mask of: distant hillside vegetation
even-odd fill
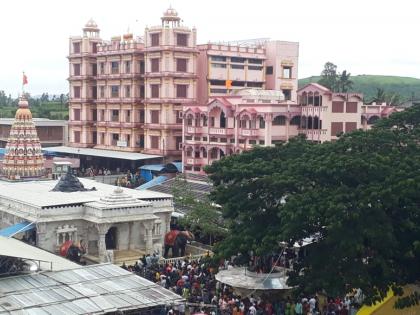
[[[414,92],[414,98],[420,98],[420,79],[408,77],[373,75],[356,75],[349,78],[354,82],[352,91],[363,93],[365,101],[368,102],[375,96],[378,88],[383,89],[387,93],[397,93],[401,95],[403,101],[411,98]],[[302,87],[307,84],[313,82],[317,82],[320,78],[320,76],[313,76],[299,80],[299,87]]]

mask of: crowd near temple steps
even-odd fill
[[[362,94],[343,87],[338,89],[316,82],[298,88],[299,43],[265,38],[230,42],[197,43],[197,28],[186,25],[176,10],[170,6],[143,34],[126,33],[107,39],[101,38],[101,27],[91,18],[81,29],[81,34],[70,37],[68,57],[69,73],[63,73],[68,79],[68,120],[34,118],[31,109],[31,75],[23,73],[22,88],[14,118],[0,118],[0,314],[142,314],[177,315],[192,314],[223,315],[340,315],[391,314],[383,311],[387,301],[395,298],[390,292],[381,302],[371,306],[364,305],[364,293],[358,288],[350,288],[346,294],[332,295],[325,291],[296,294],[296,288],[288,282],[289,272],[299,266],[321,235],[315,234],[292,243],[273,243],[271,251],[257,254],[253,249],[221,258],[214,247],[229,231],[222,224],[222,206],[211,201],[209,196],[214,187],[205,170],[215,162],[261,147],[280,146],[295,138],[304,137],[312,143],[336,142],[345,134],[359,130],[368,131],[378,121],[404,111],[405,107],[383,102],[367,102]],[[197,219],[194,226],[187,222],[195,208],[207,206],[202,213],[213,211],[218,218],[209,225],[219,226],[220,235],[209,235],[206,231],[207,214]],[[405,291],[416,296],[419,287],[414,284]]]

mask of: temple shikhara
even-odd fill
[[[28,101],[25,96],[22,96],[19,101],[18,105],[19,107],[15,115],[15,120],[12,125],[9,138],[7,144],[1,170],[1,176],[10,180],[21,180],[39,178],[44,175],[44,161],[40,142],[35,125],[32,119],[32,114],[29,108]]]

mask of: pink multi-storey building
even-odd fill
[[[306,135],[307,139],[318,142],[335,141],[341,132],[348,132],[358,129],[369,129],[376,119],[390,115],[395,109],[385,104],[379,105],[363,105],[363,95],[356,93],[334,93],[319,84],[311,83],[297,91],[297,102],[286,100],[282,91],[245,89],[238,91],[235,96],[224,96],[210,98],[209,102],[198,105],[184,106],[184,141],[183,154],[184,168],[186,172],[203,173],[203,167],[224,156],[250,149],[255,145],[268,146],[288,141],[292,137],[302,134]]]
[[[196,29],[183,26],[177,12],[170,7],[164,14],[159,25],[145,29],[143,36],[137,37],[132,34],[114,37],[109,41],[101,40],[99,28],[94,21],[90,20],[83,29],[83,36],[71,37],[69,50],[70,96],[69,142],[71,146],[138,152],[163,155],[173,160],[182,158],[182,116],[183,106],[190,104],[204,104],[212,96],[234,95],[236,90],[248,87],[263,89],[281,89],[288,98],[296,100],[298,52],[298,43],[261,40],[223,44],[196,45]]]

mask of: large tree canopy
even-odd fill
[[[214,163],[207,170],[216,186],[212,196],[215,202],[223,206],[223,215],[230,224],[228,237],[216,247],[218,255],[226,256],[252,250],[258,254],[270,252],[283,240],[290,244],[318,233],[321,237],[312,247],[308,255],[289,277],[289,283],[302,291],[313,292],[324,290],[330,295],[341,295],[354,288],[362,288],[368,303],[382,298],[390,286],[411,283],[420,279],[420,108],[416,107],[379,122],[375,128],[367,132],[359,131],[344,135],[334,143],[313,144],[301,138],[297,138],[282,146],[264,148],[258,147],[248,152],[228,157]]]

